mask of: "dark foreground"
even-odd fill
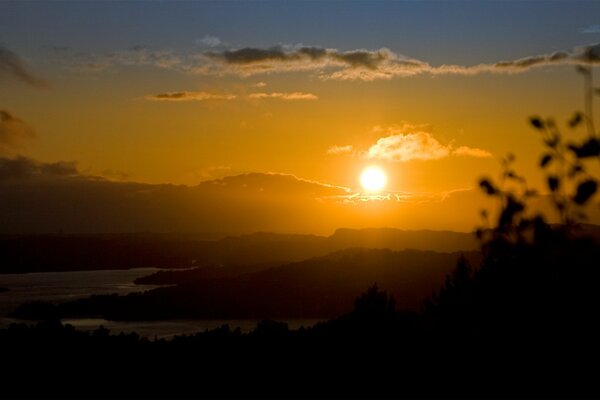
[[[439,325],[420,314],[396,312],[392,300],[384,293],[372,288],[357,300],[354,312],[307,329],[291,331],[283,324],[265,319],[252,333],[244,334],[226,327],[192,336],[177,337],[171,341],[142,339],[136,335],[111,335],[103,328],[90,334],[51,321],[40,323],[36,326],[14,325],[0,332],[2,390],[5,395],[13,397],[35,396],[69,398],[94,397],[270,397],[460,397],[595,397],[600,394],[598,383],[600,344],[596,332],[574,333],[560,327],[535,334],[525,325],[521,331],[509,329],[476,333]]]
[[[15,325],[0,332],[2,392],[4,396],[83,397],[270,397],[444,397],[467,398],[496,397],[594,397],[600,397],[600,311],[599,281],[600,245],[594,239],[572,236],[568,230],[552,228],[536,217],[514,226],[505,224],[496,229],[482,247],[483,261],[475,269],[470,266],[467,258],[461,258],[440,289],[424,303],[419,312],[396,311],[394,299],[374,286],[358,297],[351,312],[310,328],[291,331],[283,324],[266,320],[248,335],[226,327],[192,336],[178,337],[170,341],[141,339],[137,334],[112,336],[102,329],[90,335],[49,320],[34,327]]]

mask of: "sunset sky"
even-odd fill
[[[45,163],[74,160],[80,173],[118,181],[196,185],[202,181],[253,172],[292,174],[301,179],[360,190],[359,177],[364,168],[375,164],[387,173],[387,192],[441,194],[472,189],[481,175],[498,175],[499,158],[512,151],[517,157],[517,169],[535,182],[541,178],[537,165],[542,147],[538,136],[526,122],[530,115],[552,116],[562,123],[583,106],[582,78],[574,71],[584,48],[593,46],[598,61],[600,54],[600,1],[524,1],[266,2],[158,2],[0,2],[0,108],[3,112],[0,133],[0,156],[12,158],[21,155]]]

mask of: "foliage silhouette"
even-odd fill
[[[438,329],[445,333],[470,336],[482,340],[499,340],[522,347],[524,340],[535,338],[535,344],[550,344],[558,353],[574,343],[591,347],[595,343],[590,339],[600,332],[597,327],[600,302],[597,295],[600,273],[598,267],[600,252],[598,242],[581,234],[581,223],[586,220],[585,207],[591,205],[598,186],[598,179],[589,172],[590,163],[600,160],[600,142],[594,129],[591,97],[586,97],[586,114],[577,111],[567,125],[573,130],[587,120],[586,137],[580,142],[565,139],[552,118],[531,117],[529,123],[540,133],[546,150],[540,159],[539,165],[546,175],[547,195],[561,223],[553,226],[547,222],[548,217],[530,208],[530,199],[542,196],[529,187],[525,179],[514,171],[515,156],[509,155],[502,160],[502,172],[498,182],[483,177],[478,184],[485,194],[498,199],[500,207],[494,226],[486,225],[477,230],[477,235],[482,242],[483,261],[479,268],[471,270],[464,260],[460,261],[454,274],[446,280],[445,284],[425,305],[426,312],[432,316]],[[591,69],[581,68],[588,86],[592,84]],[[483,210],[482,217],[487,221],[490,212]]]

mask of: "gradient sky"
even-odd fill
[[[287,173],[318,182],[357,188],[360,170],[375,163],[388,171],[390,191],[441,192],[473,187],[481,175],[498,173],[498,159],[510,151],[517,155],[517,168],[534,181],[540,178],[536,165],[542,147],[538,137],[526,123],[528,116],[538,114],[564,121],[575,111],[583,109],[582,82],[571,62],[548,62],[555,52],[568,52],[568,61],[577,56],[578,47],[600,43],[600,1],[495,1],[297,2],[288,1],[166,2],[0,2],[0,46],[17,57],[31,80],[24,79],[0,64],[0,107],[31,130],[0,148],[4,156],[24,155],[44,162],[77,161],[80,171],[114,180],[192,185],[208,179],[249,172]],[[261,73],[251,64],[229,63],[222,55],[241,49],[276,50],[290,58],[306,47],[329,49],[328,65],[305,59],[270,63]],[[369,74],[408,59],[428,65],[417,74],[396,73],[393,77],[351,79],[356,70]],[[392,64],[356,67],[350,57],[358,50],[377,58],[380,51]],[[496,62],[527,59],[539,55],[548,57],[537,66],[499,71]],[[442,65],[452,65],[463,72],[439,72]],[[339,70],[346,79],[334,76]]]

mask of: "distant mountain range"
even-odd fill
[[[397,250],[409,249],[428,250],[444,252],[470,251],[477,248],[477,241],[473,233],[465,233],[438,231],[407,231],[395,229],[383,228],[379,229],[338,229],[332,236],[301,235],[258,233],[213,240],[198,240],[188,237],[161,235],[52,235],[19,236],[11,235],[0,236],[0,273],[109,269],[124,269],[140,267],[174,268],[207,267],[219,268],[223,266],[250,271],[262,269],[279,264],[321,256],[337,251],[350,248],[373,248]]]

